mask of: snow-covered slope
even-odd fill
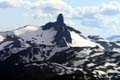
[[[98,44],[93,42],[86,38],[80,37],[80,35],[75,33],[76,32],[72,31],[70,32],[72,39],[72,41],[71,46],[74,47],[94,47],[98,45],[99,46],[101,45]],[[101,48],[102,48],[102,47],[101,46]]]
[[[61,13],[58,17],[56,22],[50,22],[42,26],[39,26],[27,25],[21,28],[14,30],[0,33],[0,73],[4,72],[4,70],[7,72],[11,71],[15,71],[17,67],[21,67],[18,70],[18,73],[20,69],[23,73],[25,69],[27,71],[26,75],[30,74],[27,72],[32,71],[39,71],[40,75],[42,69],[44,72],[44,68],[47,64],[45,71],[49,69],[49,70],[58,74],[67,74],[67,72],[71,71],[72,69],[74,73],[74,69],[81,70],[86,74],[87,73],[91,73],[87,75],[94,76],[97,79],[89,79],[92,80],[115,80],[120,79],[120,42],[111,42],[102,38],[98,36],[91,36],[87,37],[87,38],[82,35],[80,31],[78,31],[71,27],[66,25],[64,22],[64,19]],[[86,79],[84,75],[85,80],[89,80],[88,78]],[[15,67],[15,69],[12,68]],[[20,75],[21,77],[21,72]]]
[[[103,38],[102,38],[98,36],[88,36],[88,37],[90,40],[99,44],[103,47],[105,47],[103,48],[107,51],[117,51],[117,53],[120,49],[120,42],[118,41],[113,42],[112,40],[112,42]]]
[[[92,72],[90,73],[92,73],[94,77],[104,80],[104,79],[108,79],[113,80],[119,78],[120,78],[120,74],[119,72],[120,68],[120,64],[119,60],[120,62],[119,56],[120,58],[120,53],[115,51],[106,51],[100,48],[96,47],[63,47],[53,46],[45,45],[41,45],[38,47],[31,47],[24,49],[23,50],[18,52],[15,54],[14,55],[11,48],[0,51],[1,55],[1,62],[5,62],[4,63],[16,66],[18,66],[22,64],[27,64],[38,63],[39,66],[39,63],[47,62],[48,63],[56,63],[62,65],[63,65],[72,69],[79,69],[86,73]],[[18,50],[21,48],[17,48]],[[115,78],[113,79],[111,78]],[[116,76],[118,77],[115,77]]]

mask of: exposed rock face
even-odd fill
[[[64,23],[64,18],[62,14],[59,14],[57,18],[57,23],[62,24]]]
[[[71,38],[70,32],[68,28],[70,28],[64,23],[64,18],[63,15],[61,14],[58,15],[57,20],[56,22],[50,22],[50,23],[48,23],[46,25],[43,26],[43,28],[44,30],[48,30],[48,29],[53,28],[58,32],[56,33],[55,38],[53,41],[52,41],[55,45],[58,45],[58,46],[67,46],[67,43],[72,43],[72,38]],[[66,43],[66,42],[68,42]]]

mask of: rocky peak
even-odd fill
[[[64,18],[62,14],[59,14],[57,18],[57,23],[62,24],[64,23]]]

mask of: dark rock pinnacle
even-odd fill
[[[62,14],[59,14],[57,18],[57,23],[62,24],[64,23],[64,19]]]

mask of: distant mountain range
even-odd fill
[[[57,18],[56,22],[50,22],[42,26],[27,25],[21,28],[15,30],[3,32],[0,32],[0,78],[4,80],[8,78],[14,80],[119,80],[120,78],[120,42],[118,41],[112,42],[108,40],[106,40],[98,36],[90,36],[86,37],[79,31],[69,26],[64,23],[64,18],[62,14],[59,14]]]
[[[120,41],[120,35],[115,35],[113,36],[106,38],[111,41]]]

